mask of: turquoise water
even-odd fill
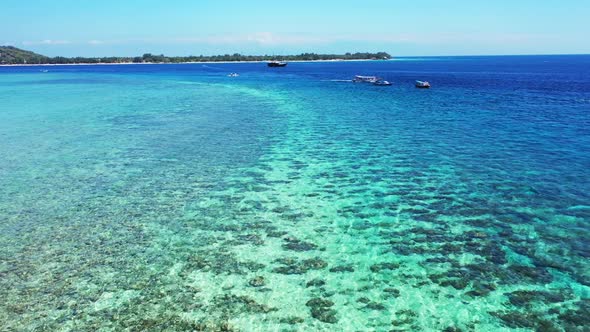
[[[269,69],[262,64],[154,65],[46,67],[0,68],[0,326],[7,331],[446,331],[587,331],[590,314],[590,175],[590,56],[410,59],[402,61],[340,63],[291,63],[287,68]],[[356,74],[380,75],[395,83],[391,88],[337,81]],[[414,78],[432,81],[433,90],[418,90],[412,86]],[[228,72],[241,72],[241,77],[226,78]]]

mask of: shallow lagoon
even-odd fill
[[[590,324],[589,224],[590,220],[590,130],[590,56],[555,56],[551,57],[492,57],[345,63],[293,63],[282,69],[269,69],[259,64],[223,64],[50,67],[46,74],[37,67],[0,68],[0,299],[0,321],[4,330],[121,330],[360,331],[581,330]],[[336,81],[358,74],[376,74],[394,82],[393,88]],[[413,89],[413,79],[427,79],[434,85],[432,90]],[[241,77],[225,77],[228,72],[240,72]]]

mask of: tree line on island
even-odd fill
[[[387,60],[393,58],[388,53],[384,52],[371,53],[369,52],[363,52],[339,54],[327,54],[305,53],[297,55],[243,55],[238,53],[221,55],[206,56],[202,55],[196,56],[166,56],[162,54],[158,55],[147,53],[142,56],[132,57],[48,57],[29,51],[24,50],[11,46],[0,46],[0,64],[10,65],[11,64],[89,64],[108,63],[112,64],[119,63],[176,63],[199,62],[227,62],[250,61],[268,61],[272,60],[283,61],[306,61],[329,60]]]

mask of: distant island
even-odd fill
[[[156,55],[148,53],[142,56],[132,57],[49,57],[29,51],[20,49],[12,46],[0,46],[0,65],[46,64],[106,64],[129,63],[179,63],[202,62],[238,62],[243,61],[247,62],[276,60],[281,61],[305,61],[348,60],[388,60],[392,58],[388,53],[384,52],[371,53],[369,52],[363,52],[339,54],[327,54],[305,53],[297,55],[243,55],[238,53],[221,55],[205,56],[201,55],[197,56],[174,56]]]

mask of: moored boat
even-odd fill
[[[281,61],[271,61],[267,63],[268,67],[283,67],[287,66],[287,62]]]
[[[431,87],[430,83],[426,81],[421,81],[417,80],[415,83],[416,88],[421,88],[426,89]]]
[[[353,82],[359,82],[370,83],[374,83],[380,80],[380,78],[376,76],[368,76],[356,75],[354,79],[353,78]]]

